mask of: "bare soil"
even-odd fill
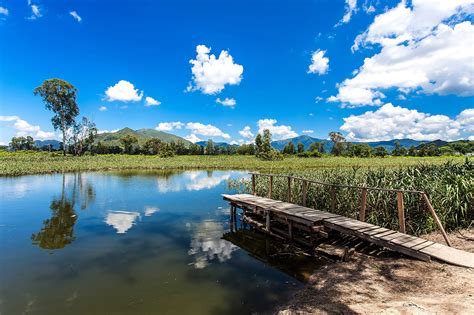
[[[435,262],[427,263],[399,255],[392,257],[379,257],[356,252],[348,262],[338,262],[314,271],[307,286],[295,294],[287,305],[280,307],[278,313],[282,315],[297,314],[409,314],[474,314],[474,270]],[[454,247],[474,253],[474,228],[451,233],[449,237]],[[423,238],[441,243],[445,242],[440,234],[435,233],[423,236]]]

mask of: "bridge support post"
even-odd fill
[[[406,233],[405,221],[404,206],[403,194],[400,190],[399,192],[398,190],[397,195],[398,214],[399,220],[399,229],[401,233]]]
[[[268,197],[270,199],[272,198],[272,194],[273,182],[273,176],[270,175],[269,178],[269,182]]]
[[[361,206],[359,216],[359,220],[365,222],[366,218],[366,212],[367,194],[367,188],[362,188],[361,197]]]
[[[291,203],[291,177],[288,176],[288,203]]]
[[[304,180],[302,182],[302,204],[305,208],[306,206],[307,189],[307,182],[308,181]]]
[[[444,238],[447,244],[447,245],[451,247],[451,244],[446,233],[442,224],[437,215],[428,198],[426,194],[422,192],[422,196],[427,206],[429,211],[434,219]]]
[[[256,175],[254,174],[252,174],[252,194],[255,195],[256,195]]]

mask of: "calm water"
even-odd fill
[[[302,284],[288,273],[299,279],[304,278],[304,270],[310,271],[314,266],[292,270],[293,261],[277,262],[268,255],[269,241],[248,231],[229,234],[229,208],[219,194],[229,192],[227,180],[242,178],[246,173],[222,171],[191,171],[178,173],[134,172],[65,174],[0,178],[0,314],[130,314],[237,314],[269,311],[269,306],[283,302],[290,292]]]

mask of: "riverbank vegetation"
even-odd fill
[[[428,164],[404,165],[407,167],[374,167],[378,161],[400,161],[411,162],[415,159],[392,158],[388,159],[368,159],[373,163],[372,167],[363,167],[354,165],[348,168],[295,169],[284,174],[335,184],[399,189],[423,191],[427,194],[440,219],[447,231],[470,226],[474,219],[474,164],[472,159],[459,163],[451,161],[439,164],[432,163]],[[394,230],[398,230],[399,226],[397,207],[397,196],[395,192],[377,191],[368,190],[367,201],[366,218],[367,222]],[[404,193],[404,200],[407,234],[420,235],[431,232],[437,229],[435,222],[427,210],[426,205],[421,198],[420,194]],[[361,203],[361,189],[343,188],[335,188],[335,194],[336,200],[335,209],[330,211],[348,217],[357,218]],[[314,184],[308,185],[307,196],[307,206],[316,209],[331,209],[331,187]],[[272,198],[286,201],[288,194],[288,183],[286,177],[275,177],[273,181]],[[257,195],[268,196],[268,177],[256,176],[256,189]],[[302,183],[295,181],[292,187],[292,202],[302,204]],[[251,184],[249,180],[244,183],[246,192],[251,192]]]
[[[10,176],[32,174],[40,174],[62,172],[89,171],[132,169],[157,169],[226,169],[256,171],[256,170],[285,173],[295,171],[307,171],[325,168],[384,168],[405,167],[420,164],[442,164],[449,160],[455,163],[463,163],[466,157],[408,157],[360,158],[340,157],[328,156],[316,159],[307,159],[291,156],[279,161],[266,161],[250,155],[207,155],[197,156],[191,155],[175,156],[166,158],[150,155],[124,155],[120,154],[75,156],[69,155],[63,157],[60,152],[42,152],[30,151],[12,152],[0,151],[0,176]]]

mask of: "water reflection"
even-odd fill
[[[79,173],[77,174],[63,174],[62,179],[62,183],[61,196],[53,198],[50,205],[52,213],[52,217],[43,221],[43,227],[40,232],[32,234],[31,238],[33,243],[44,249],[60,249],[73,242],[75,238],[74,233],[74,229],[77,219],[77,215],[74,207],[78,203],[81,209],[86,209],[89,204],[95,200],[95,191],[91,183],[87,182],[87,177]]]
[[[173,192],[179,192],[184,190],[189,191],[198,191],[206,189],[210,189],[216,187],[226,180],[230,179],[231,175],[229,172],[223,174],[217,175],[210,171],[189,171],[184,173],[177,176],[157,177],[157,190],[162,193]]]
[[[135,220],[141,216],[138,212],[118,211],[109,211],[106,217],[105,221],[107,225],[113,226],[116,230],[118,234],[124,234],[135,224]]]
[[[224,262],[230,259],[232,252],[238,249],[238,247],[227,241],[221,238],[224,234],[224,227],[222,222],[210,220],[206,220],[197,224],[193,233],[189,251],[188,252],[189,255],[194,256],[194,267],[197,269],[202,269],[208,266],[210,262],[216,259],[220,262]]]
[[[77,220],[77,216],[74,209],[74,203],[63,195],[61,198],[53,200],[50,207],[52,211],[52,217],[43,221],[44,226],[41,231],[31,236],[33,243],[44,249],[60,249],[71,243],[75,239],[74,234],[74,226]]]
[[[248,252],[254,258],[258,259],[266,264],[278,269],[296,279],[303,282],[307,281],[315,269],[327,264],[328,260],[324,257],[309,255],[299,250],[295,250],[290,244],[285,244],[278,240],[269,237],[259,232],[241,228],[236,231],[225,233],[223,239]]]

